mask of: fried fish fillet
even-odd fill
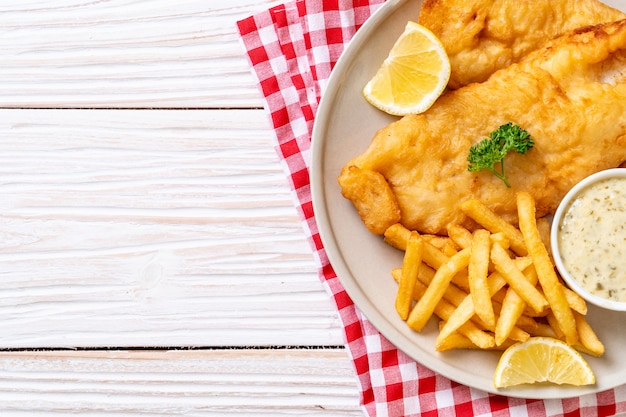
[[[474,82],[483,82],[495,71],[518,61],[529,52],[538,48],[546,41],[576,28],[624,19],[626,15],[596,0],[424,0],[419,17],[419,23],[428,28],[441,40],[449,56],[452,70],[449,85],[452,89]]]
[[[515,192],[520,189],[530,192],[536,200],[538,218],[553,213],[564,195],[575,183],[594,172],[619,165],[626,160],[626,19],[598,26],[582,28],[553,40],[521,61],[495,73],[486,81],[447,92],[425,113],[404,117],[377,132],[368,148],[345,165],[338,179],[344,196],[358,205],[365,194],[368,206],[388,210],[387,214],[373,216],[366,210],[360,210],[361,217],[377,227],[367,227],[376,234],[398,220],[395,210],[400,209],[399,221],[408,228],[425,233],[445,234],[449,222],[472,226],[458,207],[459,203],[470,198],[478,198],[496,212],[513,223],[517,222]],[[517,124],[529,132],[535,143],[534,147],[525,154],[510,153],[505,159],[507,177],[513,187],[509,188],[489,171],[469,172],[467,158],[470,146],[509,121]],[[362,172],[378,172],[387,181],[367,182],[368,191],[347,184],[358,182]],[[391,193],[380,189],[375,187],[388,187]]]

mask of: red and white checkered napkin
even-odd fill
[[[355,306],[340,283],[329,262],[319,235],[312,208],[309,178],[309,159],[313,122],[320,98],[332,69],[344,48],[356,31],[384,0],[296,0],[273,8],[238,22],[238,28],[255,76],[261,89],[276,137],[276,149],[283,162],[294,193],[294,199],[319,262],[320,278],[336,304],[345,332],[347,349],[353,361],[361,392],[362,406],[367,415],[379,417],[419,416],[607,416],[626,411],[626,386],[594,395],[560,400],[524,400],[489,394],[451,381],[424,367],[400,351],[374,328]]]

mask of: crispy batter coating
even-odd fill
[[[380,173],[386,180],[400,207],[402,224],[407,228],[425,233],[445,234],[448,223],[470,224],[457,206],[466,199],[478,198],[498,214],[513,223],[517,222],[515,192],[521,189],[530,192],[536,201],[538,218],[553,213],[565,193],[577,182],[594,172],[619,165],[626,160],[626,20],[580,29],[553,40],[521,61],[493,74],[486,82],[447,92],[425,113],[405,117],[380,130],[375,136],[367,150],[347,163],[340,174],[339,181],[343,185],[353,167]],[[470,172],[466,169],[469,147],[506,122],[516,123],[528,131],[536,145],[524,155],[511,153],[505,159],[510,188],[488,171]],[[377,192],[362,191],[358,194],[347,192],[346,196],[358,207],[381,207],[373,199]],[[365,205],[357,195],[369,195]],[[393,212],[381,216],[391,219]]]
[[[364,170],[356,166],[349,166],[344,172],[339,181],[342,188],[342,195],[353,202],[363,222],[370,231],[375,234],[382,234],[391,226],[397,223],[401,220],[401,214],[399,206],[395,196],[384,176],[378,172],[368,170]]]
[[[483,82],[495,71],[518,61],[524,56],[543,45],[546,40],[554,38],[576,28],[624,19],[626,15],[596,0],[425,0],[422,6],[418,22],[427,27],[440,38],[450,58],[452,71],[449,86],[454,89],[473,82]]]

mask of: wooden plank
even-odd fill
[[[231,415],[270,416],[304,415],[311,416],[361,416],[355,376],[344,350],[209,350],[205,351],[131,352],[36,352],[0,353],[0,413],[4,417],[28,415],[67,415],[78,413],[82,415],[167,416],[227,416]]]
[[[107,110],[0,110],[0,316],[0,347],[155,346],[342,345],[343,336],[334,307],[319,281],[312,252],[302,229],[284,173],[273,148],[266,117],[262,110],[205,111]]]
[[[230,0],[226,2],[199,0],[172,1],[168,0],[118,0],[85,2],[77,0],[59,0],[52,3],[44,0],[7,0],[0,2],[2,22],[0,41],[0,55],[4,58],[0,67],[0,107],[204,107],[208,108],[231,107],[262,107],[262,102],[244,55],[244,50],[236,31],[236,21],[277,4],[280,0]]]

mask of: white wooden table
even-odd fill
[[[236,32],[236,20],[279,3],[271,0],[107,0],[3,0],[0,4],[0,406],[1,416],[89,414],[94,415],[208,416],[247,415],[361,416],[355,376],[345,350],[337,315],[318,278],[312,252],[302,230],[283,171],[273,147],[271,130]]]

